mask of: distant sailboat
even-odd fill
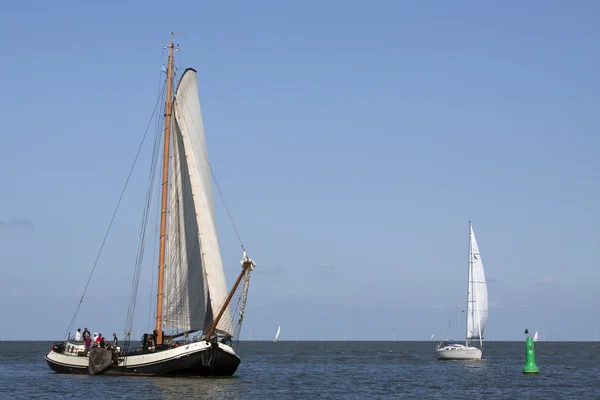
[[[274,342],[276,343],[278,340],[280,333],[280,327],[279,325],[275,336],[275,337],[273,341]]]
[[[537,330],[534,335],[533,340],[534,342],[538,342],[539,340],[539,335]]]
[[[433,340],[435,333],[433,333],[430,338],[430,340]]]
[[[477,242],[470,221],[469,223],[469,251],[468,274],[467,313],[466,339],[465,345],[455,344],[452,340],[441,342],[436,348],[436,355],[438,359],[445,360],[480,360],[482,356],[482,344],[483,336],[488,317],[488,298],[484,270]],[[479,348],[470,345],[472,341],[479,339]]]

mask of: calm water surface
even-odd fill
[[[0,342],[0,399],[8,399],[137,399],[374,399],[405,398],[434,399],[464,398],[473,399],[600,399],[600,346],[590,342],[565,343],[553,342],[538,342],[536,346],[536,361],[541,370],[539,375],[523,375],[521,371],[525,360],[525,345],[521,342],[487,342],[483,360],[479,362],[439,361],[433,356],[434,342],[261,342],[242,342],[238,351],[243,361],[233,378],[167,378],[58,375],[50,371],[44,358],[52,342]]]

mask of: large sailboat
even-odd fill
[[[445,340],[437,346],[435,352],[438,359],[443,360],[480,360],[482,356],[484,332],[488,318],[488,301],[487,288],[483,265],[477,242],[472,228],[471,221],[469,221],[469,250],[468,273],[467,307],[466,324],[466,336],[465,345],[452,343]]]
[[[197,73],[192,69],[186,69],[181,76],[173,96],[173,82],[177,73],[174,69],[174,51],[179,50],[171,38],[168,48],[168,65],[163,68],[166,73],[166,88],[164,120],[164,130],[157,130],[155,149],[163,148],[162,167],[159,160],[160,149],[153,158],[154,171],[162,168],[160,231],[155,330],[141,336],[141,347],[134,348],[131,338],[135,301],[141,261],[136,266],[129,310],[127,316],[125,339],[120,346],[86,346],[85,342],[68,337],[66,341],[55,343],[46,357],[49,367],[58,373],[121,375],[168,375],[229,376],[234,374],[240,363],[240,358],[236,352],[246,301],[250,275],[256,264],[247,256],[242,244],[241,270],[231,290],[227,290],[217,231],[212,189],[212,173],[208,159],[198,92]],[[147,218],[152,190],[149,188],[145,213]],[[76,311],[70,330],[77,315]]]

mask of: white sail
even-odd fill
[[[538,331],[536,331],[533,338],[533,341],[536,342],[539,340],[539,336]]]
[[[205,322],[206,310],[205,286],[199,237],[199,228],[196,218],[196,208],[193,197],[189,171],[182,141],[180,135],[174,135],[171,168],[167,253],[167,258],[165,270],[164,303],[163,321],[165,326],[185,330],[198,330],[203,328]]]
[[[482,260],[480,255],[478,245],[472,228],[470,225],[470,241],[469,264],[468,302],[467,313],[467,339],[483,339],[485,329],[488,317],[488,301],[487,288]]]
[[[227,296],[227,290],[217,233],[211,175],[209,167],[198,92],[197,75],[195,70],[187,69],[182,76],[175,94],[174,109],[173,143],[168,232],[168,261],[165,270],[164,325],[181,330],[201,330],[207,327],[213,320]],[[230,334],[231,316],[226,312],[217,329]]]
[[[279,325],[274,339],[274,342],[277,342],[280,334],[280,327]]]

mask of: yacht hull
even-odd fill
[[[478,348],[474,347],[459,345],[448,345],[450,346],[438,347],[435,352],[436,356],[439,360],[481,360],[482,356],[482,350]]]
[[[153,376],[232,376],[240,365],[240,360],[231,347],[220,343],[196,342],[170,349],[152,352],[146,352],[139,354],[131,354],[120,358],[112,365],[99,373],[106,375]],[[76,374],[90,374],[89,357],[69,354],[61,354],[52,349],[45,358],[49,366],[55,373]]]

